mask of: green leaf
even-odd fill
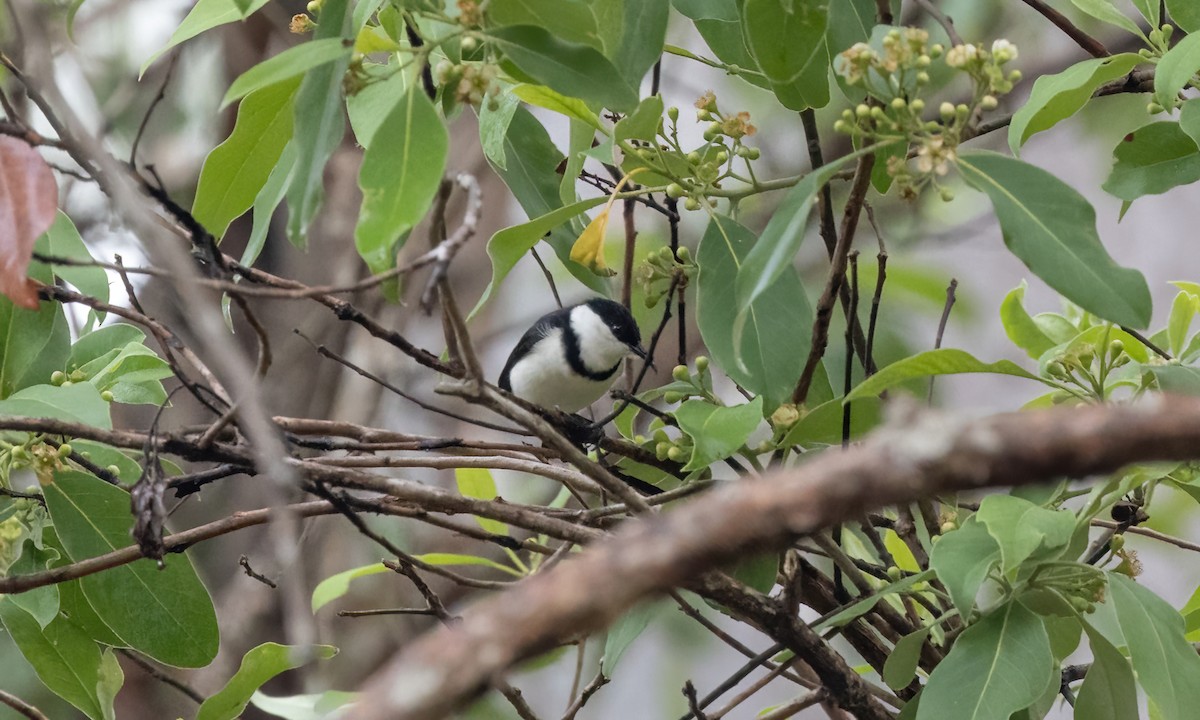
[[[124,674],[115,652],[112,648],[103,648],[100,665],[98,670],[97,697],[106,720],[115,720],[115,697],[122,687],[124,682]]]
[[[1115,161],[1110,174],[1102,187],[1109,193],[1129,203],[1145,195],[1161,194],[1175,187],[1192,183],[1200,179],[1200,152],[1195,141],[1184,132],[1178,122],[1156,122],[1129,133],[1114,149],[1113,154]]]
[[[195,720],[233,720],[241,716],[252,696],[262,685],[282,672],[302,666],[314,659],[329,659],[337,654],[337,648],[326,645],[300,646],[288,646],[269,642],[258,646],[246,653],[237,672],[222,689],[205,700],[198,710]]]
[[[825,40],[828,17],[829,0],[745,0],[742,10],[742,26],[745,44],[763,72],[775,86],[785,86],[788,94],[796,95],[795,101],[783,103],[791,109],[802,109],[796,106],[822,107],[829,102],[829,53]]]
[[[1184,639],[1184,622],[1182,616],[1158,595],[1123,574],[1109,572],[1108,601],[1115,608],[1117,619],[1127,644],[1132,665],[1140,684],[1165,720],[1183,720],[1194,717],[1196,708],[1200,706],[1200,658],[1191,644]]]
[[[1067,299],[1098,316],[1123,325],[1144,328],[1151,319],[1151,298],[1145,279],[1139,271],[1118,266],[1103,247],[1096,230],[1095,211],[1084,197],[1050,173],[1015,159],[984,151],[973,151],[960,154],[958,164],[965,180],[991,198],[1007,246],[1033,272]]]
[[[345,128],[342,83],[351,58],[346,55],[307,71],[297,93],[294,104],[294,131],[296,159],[290,184],[286,194],[289,210],[287,231],[290,241],[299,247],[306,247],[309,226],[322,201],[325,164],[342,140]],[[316,31],[314,40],[345,37],[349,31],[348,0],[326,0],[321,11],[321,20]]]
[[[33,616],[43,630],[52,622],[59,613],[60,607],[60,598],[57,585],[48,585],[8,596],[16,605]],[[58,552],[51,548],[40,549],[31,537],[23,540],[20,557],[7,569],[7,576],[12,577],[32,574],[46,570],[58,557]]]
[[[507,169],[505,141],[510,123],[520,103],[519,98],[511,92],[505,92],[499,96],[496,110],[491,110],[491,103],[482,103],[479,110],[479,126],[481,146],[487,159],[501,171]]]
[[[113,350],[118,350],[133,342],[143,342],[146,334],[136,326],[121,323],[99,328],[83,336],[72,345],[65,367],[67,371],[77,369]]]
[[[105,429],[112,429],[109,404],[101,398],[98,390],[90,383],[76,383],[69,386],[36,385],[19,391],[0,402],[0,415],[56,419],[82,423]]]
[[[209,153],[202,168],[193,205],[193,214],[218,240],[223,237],[230,223],[250,208],[270,177],[292,135],[293,125],[293,100],[302,78],[298,76],[257,90],[248,95],[239,106],[236,124],[229,137]]]
[[[1200,30],[1200,6],[1192,0],[1166,0],[1166,6],[1171,19],[1178,27],[1190,33]]]
[[[637,105],[638,93],[620,74],[616,68],[600,51],[588,46],[560,39],[541,27],[530,25],[517,25],[490,29],[486,35],[521,71],[554,90],[622,112],[629,112]]]
[[[139,342],[132,342],[124,347],[108,364],[90,377],[89,382],[100,391],[109,390],[118,382],[139,384],[172,376],[172,371],[167,363],[150,349]]]
[[[962,617],[968,617],[975,604],[975,598],[991,568],[1001,560],[1000,547],[984,525],[972,516],[965,521],[957,530],[942,535],[940,540],[932,546],[929,565],[946,588],[956,608]]]
[[[915,677],[922,648],[932,629],[928,627],[923,627],[906,635],[897,641],[892,651],[888,656],[883,667],[882,677],[887,685],[896,690],[906,687]]]
[[[1001,494],[984,497],[976,517],[996,541],[1000,549],[1003,572],[1009,573],[1040,549],[1049,550],[1065,547],[1071,540],[1075,527],[1075,518],[1073,513],[1067,510],[1051,510],[1014,496]]]
[[[334,712],[357,699],[357,693],[333,690],[329,690],[322,693],[317,693],[280,697],[268,696],[259,691],[253,694],[250,701],[255,707],[272,716],[290,720],[331,720],[339,715]]]
[[[1036,359],[1057,344],[1046,335],[1024,308],[1023,301],[1027,284],[1023,279],[1021,284],[1007,294],[1000,307],[1000,318],[1007,336],[1016,346],[1023,350],[1032,358]]]
[[[252,229],[239,263],[248,266],[254,265],[264,246],[274,213],[283,199],[292,179],[296,156],[295,143],[290,141],[285,146],[276,165],[273,167],[267,180],[255,198],[252,213]]]
[[[669,605],[663,602],[646,602],[638,605],[628,611],[610,626],[606,636],[600,671],[606,677],[611,678],[619,661],[628,648],[644,631],[652,621],[669,609]]]
[[[1133,4],[1147,21],[1151,28],[1158,28],[1161,24],[1161,8],[1159,0],[1133,0]]]
[[[71,219],[59,209],[52,227],[39,238],[34,250],[47,255],[89,262],[93,259]],[[103,268],[92,266],[56,265],[53,269],[54,274],[77,288],[84,294],[108,302],[110,296],[108,275]],[[103,322],[104,314],[98,313],[98,319]]]
[[[362,208],[355,231],[356,248],[373,273],[378,273],[394,266],[397,244],[427,212],[440,184],[447,157],[448,137],[446,130],[428,97],[414,85],[381,124],[364,154],[358,182],[363,194]]]
[[[883,368],[856,387],[843,401],[851,401],[866,397],[876,396],[885,391],[912,379],[932,376],[969,373],[987,373],[1008,375],[1047,382],[1010,361],[1002,360],[992,363],[984,363],[963,350],[948,348],[943,348],[924,352],[903,359]]]
[[[739,19],[736,0],[672,0],[673,7],[681,14],[693,20],[710,19],[736,23]]]
[[[409,86],[407,73],[396,71],[393,65],[365,64],[363,68],[369,83],[355,94],[346,98],[346,107],[351,127],[358,144],[364,148],[369,148],[378,129],[399,104],[406,99],[407,90]]]
[[[350,56],[353,49],[340,37],[325,37],[293,46],[255,65],[235,79],[228,89],[219,107],[223,109],[240,98],[272,86],[286,86],[290,95],[297,88],[302,75],[309,70]]]
[[[1142,38],[1146,37],[1133,21],[1116,8],[1112,0],[1071,0],[1074,5],[1088,15],[1110,25],[1121,28]]]
[[[1092,720],[1125,720],[1139,716],[1134,674],[1129,661],[1100,633],[1089,624],[1084,623],[1093,657],[1092,663],[1082,685],[1079,689],[1075,706],[1075,716]]]
[[[80,581],[78,579],[59,583],[54,587],[58,589],[60,612],[96,642],[113,647],[125,647],[126,645],[99,617],[86,599],[80,586]],[[43,531],[43,540],[47,547],[51,547],[58,553],[58,557],[50,564],[52,568],[62,567],[71,563],[71,559],[63,548],[52,526]],[[72,445],[80,445],[79,441],[73,441]]]
[[[844,406],[841,398],[835,398],[819,405],[803,416],[788,432],[781,443],[785,446],[802,445],[806,446],[819,445],[837,445],[843,441],[843,416]],[[882,404],[878,398],[868,397],[850,402],[851,411],[850,440],[861,437],[878,425],[881,419]]]
[[[485,557],[455,553],[427,553],[413,556],[417,559],[432,565],[444,565],[453,566],[464,565],[489,567],[501,571],[519,578],[524,577],[523,573],[515,569]]]
[[[372,564],[344,571],[333,575],[320,582],[314,590],[312,596],[311,603],[313,614],[330,602],[343,596],[349,591],[351,581],[360,577],[389,572],[393,572],[381,563],[372,563]]]
[[[591,46],[598,50],[604,49],[593,3],[579,0],[493,0],[488,7],[489,20],[498,25],[534,25],[544,28],[553,34],[566,40]]]
[[[597,18],[601,37],[605,44],[604,52],[617,69],[620,75],[636,92],[646,74],[662,55],[668,25],[670,4],[667,0],[623,0],[619,3],[610,0],[591,4],[594,12],[607,12],[607,16]],[[611,18],[613,22],[606,22],[606,17]]]
[[[1155,98],[1163,108],[1175,108],[1178,94],[1191,83],[1200,66],[1200,34],[1194,33],[1185,36],[1173,47],[1164,54],[1157,65],[1154,78]]]
[[[813,313],[798,274],[790,263],[780,269],[776,280],[766,286],[746,310],[736,298],[736,281],[757,240],[751,231],[725,216],[714,214],[700,242],[696,257],[700,269],[697,281],[697,322],[702,336],[713,358],[730,377],[749,392],[764,396],[764,412],[769,413],[789,399],[802,370],[809,351]],[[833,397],[820,368],[808,402],[820,403]],[[739,310],[746,312],[740,337],[734,333]]]
[[[661,125],[664,107],[661,95],[654,95],[643,100],[634,112],[619,121],[614,128],[614,135],[617,141],[636,139],[654,143]]]
[[[1157,380],[1160,389],[1165,392],[1189,395],[1200,395],[1200,368],[1177,365],[1164,365],[1162,366],[1153,366],[1146,368],[1153,373]]]
[[[48,382],[52,372],[60,367],[70,340],[70,333],[61,304],[53,302],[41,302],[37,311],[18,308],[6,297],[0,296],[0,398],[5,398],[21,388]],[[29,276],[44,283],[53,283],[51,270],[39,262],[30,265]]]
[[[1125,75],[1145,59],[1134,53],[1124,53],[1109,57],[1086,60],[1076,64],[1057,74],[1040,75],[1035,81],[1029,99],[1013,116],[1008,135],[1009,146],[1014,155],[1018,155],[1020,147],[1034,134],[1049,129],[1061,121],[1073,115],[1085,105],[1100,86]]]
[[[0,597],[0,620],[21,653],[47,688],[80,710],[93,720],[108,720],[96,690],[100,679],[101,653],[95,642],[81,630],[61,615],[43,629],[32,615],[15,604],[10,597]]]
[[[148,558],[81,578],[81,586],[88,601],[104,623],[130,646],[163,663],[183,667],[203,667],[215,657],[219,643],[215,612],[207,590],[198,577],[187,554],[170,554],[161,570]],[[74,562],[96,557],[130,545],[130,534],[133,526],[128,493],[82,472],[64,471],[55,474],[55,481],[43,488],[48,508],[61,542]]]
[[[599,120],[598,116],[581,100],[575,97],[568,97],[548,87],[540,85],[520,84],[511,89],[514,96],[529,104],[547,109],[562,115],[580,120],[599,130],[607,132]]]
[[[713,463],[735,454],[746,442],[763,420],[762,397],[757,397],[752,402],[732,407],[720,407],[703,400],[693,399],[685,402],[673,413],[681,430],[693,439],[693,450],[690,460],[683,470],[687,472],[708,467]]]
[[[810,212],[822,187],[845,165],[868,150],[859,150],[827,164],[807,175],[789,191],[774,213],[761,235],[739,266],[736,280],[739,323],[759,296],[766,292],[788,268],[792,268],[795,256],[803,241]]]
[[[1185,345],[1192,320],[1200,309],[1200,297],[1187,292],[1179,292],[1173,302],[1168,321],[1167,334],[1170,352],[1175,356],[1179,356]]]
[[[460,493],[466,497],[487,500],[496,499],[498,495],[495,483],[490,471],[484,468],[456,468],[455,473],[456,483]],[[482,528],[491,533],[501,535],[507,535],[509,531],[508,527],[505,523],[492,519],[475,516],[475,519]]]
[[[467,318],[472,318],[479,312],[495,290],[516,264],[548,232],[588,210],[606,202],[606,196],[587,199],[550,212],[529,222],[504,229],[492,236],[487,245],[487,252],[492,261],[492,278],[476,305]]]
[[[921,573],[903,578],[880,588],[870,595],[862,598],[819,623],[812,626],[814,630],[822,633],[830,629],[843,626],[874,608],[876,604],[888,595],[909,592],[916,583],[929,581],[933,576],[933,572],[926,571]]]
[[[1051,678],[1054,663],[1046,630],[1040,618],[1017,601],[1010,601],[967,629],[958,637],[946,658],[932,672],[924,690],[916,720],[1008,720],[1013,713],[1030,705],[1041,696]]]
[[[139,71],[139,78],[143,75],[149,66],[173,47],[206,31],[221,25],[243,20],[267,4],[268,0],[248,0],[244,7],[239,7],[237,0],[199,0],[173,33],[165,46],[154,53],[144,62]]]

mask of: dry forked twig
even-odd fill
[[[758,624],[770,622],[771,635],[806,652],[822,651],[820,640],[808,638],[792,616],[783,616],[771,600],[751,591],[737,591],[704,572],[747,550],[779,547],[798,535],[857,516],[868,508],[901,503],[947,490],[1026,483],[1107,472],[1136,461],[1195,458],[1200,446],[1200,400],[1161,396],[1130,407],[1101,406],[1006,414],[972,422],[940,413],[913,410],[859,446],[841,453],[827,453],[800,467],[776,472],[766,483],[742,483],[714,492],[676,511],[626,523],[615,537],[468,610],[455,628],[442,629],[413,643],[365,686],[364,699],[349,716],[355,720],[438,718],[477,692],[482,681],[564,637],[600,628],[641,598],[686,583]],[[856,687],[822,660],[812,664],[835,703],[864,717],[887,717],[872,705],[865,687]],[[756,517],[753,524],[730,521],[742,517]]]

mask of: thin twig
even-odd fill
[[[536,247],[530,249],[530,253],[541,270],[548,284],[557,306],[560,309],[564,307],[554,279],[552,274],[538,253]]]
[[[945,31],[951,43],[956,46],[964,44],[963,40],[957,31],[953,23],[952,19],[947,16],[936,6],[932,0],[916,0],[917,4],[929,14]]]
[[[29,704],[17,697],[7,692],[0,690],[0,702],[10,707],[30,720],[48,720],[47,716],[35,707]]]
[[[116,651],[132,662],[153,678],[175,689],[198,704],[203,703],[205,698],[202,694],[185,683],[169,675],[143,658],[137,652],[127,649],[119,649]]]
[[[277,589],[277,583],[251,569],[248,558],[244,553],[239,558],[239,564],[243,569],[247,576],[273,589]]]
[[[957,279],[952,278],[946,290],[946,297],[944,307],[939,322],[935,338],[934,349],[941,349],[945,331],[950,314],[956,301],[956,289],[958,284]],[[933,400],[934,385],[935,377],[931,377],[929,383],[928,396],[927,400],[931,404]]]
[[[137,152],[141,141],[152,115],[165,96],[168,85],[172,78],[180,53],[173,53],[169,62],[162,81],[156,94],[147,109],[140,123],[131,148],[128,166],[136,169]]]

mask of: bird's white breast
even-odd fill
[[[572,371],[565,357],[561,329],[554,329],[534,345],[530,352],[513,366],[509,378],[513,393],[517,396],[548,409],[557,408],[566,412],[576,412],[590,405],[604,395],[619,373],[614,373],[613,377],[604,381],[595,381],[579,375]]]

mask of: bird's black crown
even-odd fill
[[[618,340],[631,347],[639,347],[641,342],[640,331],[636,322],[629,310],[619,303],[605,298],[594,298],[584,303],[603,320]]]

